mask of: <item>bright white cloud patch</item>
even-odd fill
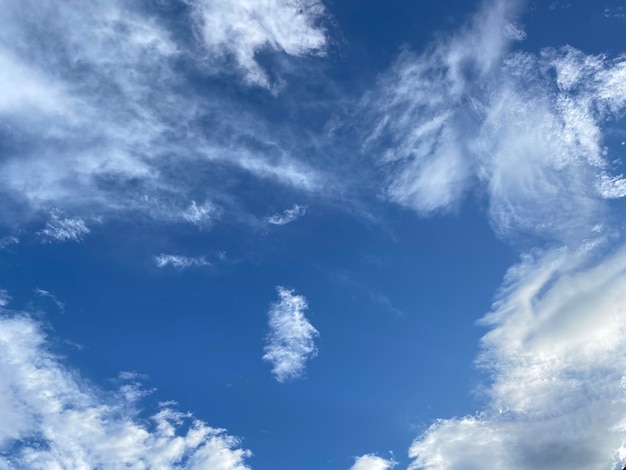
[[[180,269],[189,268],[195,266],[209,266],[211,263],[204,257],[189,257],[180,255],[166,254],[159,254],[155,259],[156,264],[159,268],[172,267]]]
[[[306,362],[317,354],[317,349],[313,341],[319,334],[303,314],[308,308],[306,300],[303,296],[295,295],[293,291],[278,286],[279,301],[270,306],[269,315],[269,331],[263,359],[272,365],[272,372],[278,382],[283,382],[301,377],[305,369]]]
[[[511,269],[493,310],[482,321],[493,328],[482,340],[483,351],[478,363],[492,374],[492,382],[488,389],[489,407],[474,416],[438,421],[411,446],[410,455],[416,459],[410,468],[426,470],[464,468],[496,469],[507,468],[530,468],[534,469],[575,468],[583,470],[622,468],[626,460],[626,249],[595,262],[595,249],[584,249],[577,252],[562,250],[525,257],[519,265]]]
[[[118,1],[95,1],[80,9],[71,0],[44,3],[32,0],[6,0],[0,16],[0,123],[17,141],[30,143],[19,148],[8,146],[0,163],[0,188],[26,221],[55,207],[77,217],[89,215],[145,217],[164,222],[187,222],[206,228],[226,210],[243,210],[235,190],[239,172],[306,191],[316,191],[321,185],[319,172],[297,159],[298,150],[288,142],[282,142],[258,117],[223,98],[218,86],[198,89],[174,68],[182,56],[191,57],[198,51],[185,49],[154,12],[144,11],[141,4]],[[298,30],[315,37],[318,29],[305,27],[318,7],[298,13],[296,5],[254,1],[247,6],[240,2],[198,2],[191,6],[200,15],[223,12],[213,18],[224,31],[239,30],[239,9],[250,10],[249,20],[268,35],[269,46],[296,55],[307,51],[309,41],[297,42]],[[225,47],[237,47],[249,39],[243,32],[235,42],[227,38]],[[214,199],[229,206],[218,207]],[[286,31],[283,22],[296,31]],[[226,165],[229,177],[223,177]]]
[[[57,213],[52,213],[51,218],[46,224],[45,228],[38,232],[41,237],[46,241],[56,241],[60,242],[71,241],[81,241],[86,234],[90,233],[90,231],[83,219],[77,218],[63,218]]]
[[[602,199],[622,197],[625,193],[623,177],[614,174],[603,141],[602,124],[615,117],[626,101],[626,60],[587,55],[573,48],[547,49],[538,54],[510,52],[510,43],[523,37],[518,27],[513,25],[515,2],[493,1],[487,3],[470,25],[454,36],[436,43],[419,56],[406,49],[382,78],[378,89],[367,96],[363,105],[370,111],[374,130],[365,140],[365,150],[374,153],[387,170],[386,197],[425,215],[454,209],[469,190],[476,186],[488,194],[492,225],[500,235],[507,237],[531,233],[566,242],[583,238],[605,217]]]
[[[85,382],[72,370],[67,369],[49,350],[49,345],[39,324],[24,315],[4,313],[0,320],[0,433],[0,468],[23,468],[47,470],[57,468],[77,469],[86,468],[119,469],[173,468],[229,470],[246,470],[245,459],[251,455],[249,451],[241,449],[239,441],[222,430],[213,428],[187,414],[165,406],[148,418],[140,418],[136,398],[143,396],[134,384],[125,385],[118,393],[106,393]]]
[[[226,56],[233,59],[244,75],[249,84],[270,88],[270,81],[266,72],[257,61],[257,53],[265,49],[296,56],[311,54],[322,54],[326,46],[325,32],[319,25],[320,19],[326,14],[322,1],[312,0],[241,0],[237,1],[203,0],[192,0],[198,32],[207,50],[211,56],[219,58]]]
[[[296,204],[290,209],[285,210],[281,213],[271,215],[267,218],[267,222],[273,225],[284,225],[288,224],[305,215],[306,211],[306,207]]]
[[[352,466],[350,470],[388,470],[396,466],[396,462],[392,460],[387,460],[372,454],[367,454],[360,457],[356,458],[354,465]]]

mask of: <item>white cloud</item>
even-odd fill
[[[53,212],[51,215],[51,219],[46,223],[45,228],[37,233],[46,241],[57,241],[61,242],[70,241],[81,241],[86,234],[90,233],[90,230],[82,219],[78,218],[61,218],[57,212]]]
[[[172,267],[179,269],[183,269],[198,266],[210,266],[211,264],[204,256],[196,257],[191,257],[179,255],[167,254],[159,254],[155,259],[156,264],[159,268]]]
[[[286,138],[279,138],[280,131],[266,127],[261,118],[244,108],[236,107],[214,88],[204,86],[200,91],[174,68],[182,57],[193,57],[197,50],[187,50],[159,20],[158,12],[142,11],[140,5],[117,1],[95,1],[78,10],[71,1],[61,0],[53,5],[29,0],[9,0],[3,4],[3,14],[0,18],[0,86],[0,124],[11,131],[12,138],[30,144],[7,148],[0,163],[0,190],[21,209],[23,219],[17,222],[32,221],[54,207],[76,216],[147,217],[163,222],[186,221],[206,228],[223,213],[243,210],[236,184],[241,171],[254,177],[306,191],[319,191],[323,181],[318,171],[300,160],[301,150]],[[273,13],[272,8],[259,7],[258,13]],[[275,20],[258,17],[262,25]]]
[[[38,288],[37,287],[34,291],[38,296],[43,297],[49,298],[61,312],[65,312],[65,304],[57,299],[57,297],[53,294],[46,290]]]
[[[388,470],[396,466],[396,462],[392,460],[387,460],[372,454],[366,454],[355,459],[355,463],[350,470]]]
[[[4,307],[10,302],[11,298],[7,291],[3,289],[0,289],[0,307]]]
[[[473,416],[438,421],[412,444],[410,454],[415,460],[412,469],[478,468],[482,469],[521,468],[545,469],[564,468],[592,469],[622,467],[626,462],[626,251],[622,249],[597,261],[598,251],[607,251],[601,244],[594,248],[587,247],[578,251],[558,250],[526,256],[519,265],[511,269],[493,310],[482,321],[493,328],[484,336],[479,364],[491,373],[492,381],[485,391],[489,401],[487,408]]]
[[[197,205],[195,201],[192,201],[191,205],[186,210],[182,212],[181,217],[188,222],[198,225],[204,225],[216,219],[219,215],[219,210],[216,206],[209,202],[206,202],[201,205]]]
[[[257,53],[263,50],[269,50],[295,56],[301,56],[311,54],[323,54],[327,43],[325,32],[319,23],[326,13],[323,2],[315,0],[240,0],[236,2],[225,2],[217,0],[188,0],[194,10],[194,17],[199,35],[210,56],[217,58],[231,58],[243,73],[246,81],[250,84],[268,88],[272,85],[269,77],[257,60]]]
[[[247,450],[241,449],[239,441],[222,430],[213,428],[185,413],[181,413],[167,406],[146,418],[141,417],[136,399],[143,396],[133,383],[115,393],[106,392],[85,381],[73,370],[68,369],[49,350],[50,345],[38,323],[22,314],[4,314],[0,319],[0,427],[0,468],[50,469],[55,468],[98,468],[107,469],[184,468],[189,469],[246,470],[245,459],[251,455]]]
[[[272,365],[272,372],[278,382],[283,382],[301,377],[305,369],[306,362],[317,355],[317,349],[313,341],[319,334],[307,319],[304,314],[308,307],[306,300],[303,296],[295,295],[293,291],[282,287],[278,287],[279,301],[270,306],[269,315],[269,331],[263,359]]]
[[[267,222],[273,225],[284,225],[288,224],[305,215],[306,213],[306,207],[296,204],[290,209],[285,210],[281,213],[273,214],[267,218]]]
[[[0,239],[0,250],[6,248],[11,245],[15,244],[19,244],[19,239],[15,236],[5,236],[1,238]]]
[[[378,88],[365,97],[363,104],[371,119],[364,143],[365,150],[375,155],[388,174],[383,190],[388,199],[425,215],[455,209],[468,191],[474,188],[488,196],[491,221],[496,232],[507,238],[532,234],[567,243],[579,243],[605,216],[604,198],[622,197],[626,193],[622,177],[613,175],[603,140],[602,125],[615,116],[626,104],[626,60],[587,55],[570,47],[557,50],[547,49],[535,54],[508,51],[510,42],[521,36],[512,32],[516,2],[493,1],[487,3],[468,26],[449,38],[439,40],[419,56],[405,49],[387,73],[382,76]]]

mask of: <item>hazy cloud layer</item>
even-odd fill
[[[213,428],[185,413],[178,412],[170,406],[164,406],[147,419],[139,417],[138,399],[146,394],[134,383],[127,383],[114,393],[105,392],[82,380],[76,371],[68,369],[49,350],[49,344],[39,324],[30,318],[18,313],[4,311],[0,315],[0,425],[0,468],[23,468],[47,470],[53,468],[96,468],[109,469],[182,468],[191,469],[244,470],[248,468],[243,461],[252,454],[239,447],[239,441],[222,430]]]
[[[294,292],[283,287],[278,287],[279,300],[270,307],[269,314],[269,331],[263,359],[272,365],[272,373],[278,382],[284,382],[301,377],[304,372],[307,361],[316,356],[317,352],[314,340],[319,334],[303,314],[308,308],[306,300],[303,296],[295,295]]]

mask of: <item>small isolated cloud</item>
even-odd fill
[[[232,59],[243,74],[247,84],[269,88],[271,85],[267,73],[257,61],[256,55],[260,51],[267,50],[286,54],[292,56],[302,56],[312,54],[320,55],[324,53],[327,42],[325,31],[319,24],[326,12],[323,2],[315,0],[245,0],[237,2],[216,0],[190,0],[193,10],[197,33],[211,57],[219,59]]]
[[[37,287],[34,291],[38,296],[43,297],[49,298],[56,306],[61,312],[65,312],[65,304],[57,299],[55,295],[46,290],[38,288]]]
[[[15,236],[6,236],[1,238],[0,239],[0,249],[4,249],[11,245],[17,244],[19,243],[19,239]]]
[[[281,213],[273,214],[267,218],[267,223],[275,225],[284,225],[288,224],[305,215],[306,211],[306,206],[296,204],[290,209],[285,210]]]
[[[73,370],[67,369],[49,349],[50,345],[38,323],[27,317],[16,314],[11,316],[3,314],[0,319],[0,446],[4,451],[0,455],[0,469],[26,468],[35,470],[93,468],[107,469],[128,468],[171,468],[237,470],[250,470],[245,461],[252,453],[241,448],[239,440],[194,418],[190,414],[177,411],[170,406],[162,407],[152,414],[144,415],[137,400],[144,395],[133,385],[128,385],[116,392],[105,392],[88,383]]]
[[[38,233],[45,241],[49,242],[56,241],[60,242],[71,241],[82,241],[83,237],[90,232],[90,230],[82,219],[78,218],[61,218],[58,213],[52,213],[51,218],[46,224],[45,228]]]
[[[367,454],[360,457],[356,458],[354,464],[350,470],[388,470],[396,466],[396,461],[384,459],[373,454]]]
[[[317,349],[313,340],[320,335],[303,314],[308,308],[306,300],[303,296],[295,295],[294,291],[278,286],[279,301],[271,305],[269,312],[269,331],[263,359],[272,365],[272,373],[278,382],[283,382],[301,377],[304,371],[306,362],[317,355]]]
[[[161,254],[155,257],[156,264],[159,268],[172,267],[179,269],[183,269],[198,266],[208,266],[212,264],[203,256],[197,257],[191,257],[179,255],[165,254]]]
[[[7,291],[4,289],[0,289],[0,307],[4,307],[10,302],[11,298]]]
[[[220,211],[216,206],[209,202],[199,205],[194,201],[192,201],[191,205],[184,211],[181,214],[182,219],[190,223],[201,226],[206,225],[216,219],[219,215]]]

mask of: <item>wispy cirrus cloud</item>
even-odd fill
[[[12,452],[0,454],[0,467],[5,468],[25,468],[38,469],[61,468],[172,468],[238,470],[248,470],[245,460],[252,454],[240,447],[240,442],[222,429],[212,428],[187,413],[181,413],[166,404],[148,417],[140,417],[140,404],[137,400],[144,396],[135,384],[124,385],[118,392],[106,392],[85,381],[74,371],[63,365],[60,359],[50,352],[50,344],[39,323],[21,313],[4,311],[0,319],[0,348],[3,352],[0,359],[0,446]]]
[[[325,185],[322,173],[303,161],[295,145],[267,126],[253,110],[239,109],[219,93],[219,84],[199,90],[176,68],[182,65],[193,68],[202,61],[194,49],[161,21],[158,14],[124,2],[93,2],[86,8],[76,9],[69,0],[51,5],[10,0],[4,6],[0,29],[0,122],[4,125],[1,137],[6,143],[0,163],[0,191],[16,208],[9,215],[27,220],[55,207],[79,217],[86,214],[110,217],[147,217],[160,222],[184,222],[207,228],[221,215],[243,209],[236,188],[242,175],[304,191],[317,191]],[[304,26],[271,43],[296,55],[297,34],[308,34]],[[252,15],[264,25],[281,19],[258,16],[275,12],[269,3]],[[212,19],[225,31],[233,26],[220,21],[239,21],[237,15],[226,14]],[[206,2],[207,9],[219,8],[217,2]],[[294,12],[305,24],[309,15]]]
[[[270,216],[266,219],[269,224],[276,225],[285,225],[290,223],[305,215],[306,213],[306,206],[296,204],[291,208],[286,210],[281,213],[274,214]]]
[[[292,56],[324,55],[327,43],[326,34],[320,22],[327,14],[323,2],[316,0],[247,0],[235,2],[222,2],[218,0],[188,0],[192,6],[198,35],[212,59],[231,59],[241,71],[248,84],[268,88],[272,87],[272,83],[267,73],[257,60],[257,54],[264,50],[282,53]]]
[[[508,239],[524,234],[538,235],[560,241],[574,237],[579,242],[605,217],[603,199],[624,196],[624,178],[613,170],[604,145],[602,126],[611,121],[624,106],[624,80],[626,76],[624,59],[587,55],[570,47],[547,49],[538,54],[513,51],[515,42],[524,38],[523,31],[515,24],[516,2],[492,1],[487,3],[469,24],[456,34],[436,42],[420,55],[404,49],[389,71],[381,77],[378,88],[365,97],[362,105],[369,111],[370,125],[363,149],[374,155],[388,177],[382,191],[388,199],[425,215],[454,210],[470,190],[488,195],[491,222],[496,232]]]
[[[58,242],[75,241],[81,241],[90,231],[85,222],[85,221],[80,218],[64,218],[57,212],[53,212],[50,219],[42,230],[38,232],[41,238],[46,242],[50,242],[54,241]]]
[[[388,470],[393,468],[396,466],[396,462],[393,460],[384,459],[380,457],[373,454],[366,454],[355,459],[355,463],[350,470]]]
[[[269,312],[269,331],[263,359],[272,365],[272,373],[278,382],[284,382],[301,377],[304,372],[307,361],[317,355],[317,350],[314,341],[319,334],[317,330],[313,327],[304,314],[308,307],[306,300],[303,296],[297,295],[291,290],[279,286],[277,289],[279,297],[278,301],[271,305]]]
[[[41,297],[44,297],[50,299],[54,304],[61,312],[65,312],[65,304],[59,300],[58,299],[55,295],[48,291],[40,288],[35,288],[34,293]]]
[[[158,268],[172,267],[179,269],[184,269],[196,266],[210,266],[212,263],[202,256],[198,257],[192,257],[180,255],[168,254],[160,254],[155,257],[155,262]]]

